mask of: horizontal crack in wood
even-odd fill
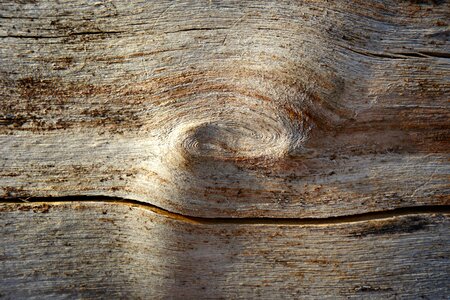
[[[74,36],[91,35],[107,35],[124,33],[124,31],[88,31],[84,32],[72,32],[68,34],[64,35],[6,35],[0,36],[0,38],[12,38],[31,39],[53,39],[66,38]]]
[[[217,217],[212,218],[206,217],[196,217],[173,212],[147,203],[118,197],[96,196],[66,196],[64,197],[43,197],[21,198],[0,198],[0,203],[5,204],[9,203],[34,204],[62,203],[73,202],[101,202],[110,204],[125,205],[145,209],[169,218],[190,223],[203,224],[245,224],[268,225],[322,225],[348,223],[385,219],[402,216],[424,214],[450,214],[450,205],[428,205],[398,208],[390,210],[377,211],[358,214],[336,216],[317,218],[277,218],[265,217],[243,218],[237,218],[227,217],[223,218]],[[45,212],[49,211],[48,206]]]

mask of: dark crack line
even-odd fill
[[[376,211],[350,215],[335,216],[318,218],[307,217],[303,218],[255,217],[196,217],[170,211],[145,202],[116,197],[98,196],[67,196],[63,197],[42,197],[20,198],[0,198],[0,204],[6,204],[10,203],[33,204],[58,203],[91,202],[120,205],[126,205],[143,209],[149,210],[155,213],[166,217],[191,223],[204,224],[242,224],[271,225],[322,225],[348,223],[377,220],[403,216],[423,214],[450,214],[450,205],[427,205],[397,208],[390,210]]]
[[[56,39],[67,38],[75,36],[94,35],[107,35],[120,34],[125,32],[123,31],[87,31],[85,32],[76,32],[70,33],[66,35],[10,35],[0,36],[0,38],[9,38],[28,39]]]
[[[200,27],[198,28],[189,28],[181,29],[173,31],[168,31],[164,32],[165,34],[178,33],[182,32],[199,31],[210,31],[219,30],[223,30],[230,29],[227,27]]]
[[[418,53],[428,57],[442,58],[446,58],[446,59],[450,58],[450,53],[438,52],[426,51],[422,51]]]
[[[384,59],[424,59],[437,58],[446,59],[450,58],[450,53],[438,52],[428,51],[406,52],[375,52],[366,50],[358,49],[351,48],[343,45],[339,45],[343,48],[352,52],[365,56]]]

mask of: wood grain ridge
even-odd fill
[[[415,206],[450,204],[450,137],[450,76],[449,1],[340,0],[276,1],[112,1],[106,2],[78,1],[7,1],[0,2],[0,196],[7,198],[82,195],[106,195],[147,202],[181,214],[203,217],[328,217]]]
[[[283,298],[328,299],[370,298],[375,299],[445,299],[449,293],[450,258],[449,254],[450,238],[448,231],[450,220],[448,213],[427,213],[337,224],[210,224],[191,222],[159,213],[142,205],[85,201],[75,202],[14,203],[0,203],[0,293],[3,299],[31,298],[97,298],[105,295],[131,299],[164,298],[184,299],[191,298],[225,299],[257,297],[263,299]]]

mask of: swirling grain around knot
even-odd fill
[[[168,143],[172,157],[177,157],[184,160],[192,160],[206,158],[217,160],[232,160],[253,159],[261,157],[279,159],[296,150],[307,137],[307,129],[304,120],[291,120],[288,115],[273,107],[267,108],[259,102],[252,106],[250,101],[236,102],[221,107],[210,102],[207,108],[199,110],[197,116],[188,120],[182,120],[170,134]]]

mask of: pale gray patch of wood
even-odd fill
[[[227,299],[234,298],[285,299],[444,299],[449,295],[450,247],[449,214],[425,214],[393,217],[375,220],[316,225],[241,224],[204,224],[140,206],[120,203],[84,202],[64,203],[0,203],[0,294],[5,299],[27,298],[32,299],[96,298],[113,297],[132,299]]]

